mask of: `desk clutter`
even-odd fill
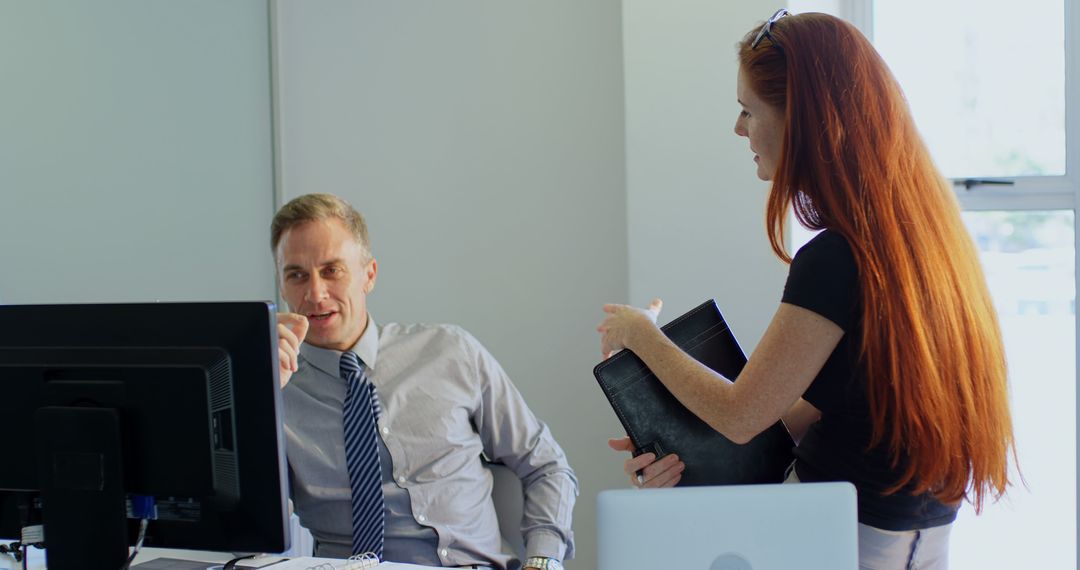
[[[346,560],[323,559],[313,558],[302,558],[289,561],[298,565],[281,567],[291,570],[300,570],[300,564],[313,563],[303,570],[356,570],[373,569],[380,566],[380,559],[373,553],[369,552],[364,554],[353,556]]]
[[[345,559],[337,559],[310,557],[287,558],[276,556],[268,556],[236,561],[234,570],[250,570],[266,568],[273,570],[364,570],[368,569],[389,570],[408,570],[430,568],[426,566],[389,562],[381,562],[372,552]],[[226,565],[219,563],[212,563],[172,558],[159,558],[132,566],[132,570],[223,570]]]

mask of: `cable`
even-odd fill
[[[239,561],[247,559],[254,558],[258,556],[258,554],[250,554],[248,555],[240,556],[233,559],[229,561],[223,566],[223,570],[233,570],[236,566]]]
[[[131,564],[137,555],[143,544],[149,520],[148,518],[142,518],[140,521],[140,525],[138,537],[135,545],[127,561],[122,565],[120,570],[128,570]]]
[[[130,517],[140,519],[140,524],[138,538],[130,555],[126,562],[122,565],[121,570],[127,570],[137,555],[143,545],[149,520],[158,518],[156,504],[154,497],[149,495],[130,495]]]

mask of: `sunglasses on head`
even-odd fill
[[[764,38],[768,37],[771,42],[778,45],[771,33],[771,29],[774,23],[781,18],[790,15],[790,12],[786,9],[783,8],[776,11],[765,23],[753,41],[750,45],[750,49],[752,50],[756,48]]]

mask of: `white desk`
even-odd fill
[[[205,551],[180,550],[151,548],[144,548],[135,559],[135,564],[161,558],[174,558],[187,560],[224,563],[235,557],[231,554]],[[32,548],[29,551],[29,570],[46,570],[44,551]],[[399,570],[432,569],[436,567],[407,564],[383,563],[378,566],[378,570]],[[0,555],[0,570],[22,570],[22,564],[15,562],[12,557]],[[279,566],[271,565],[267,570],[273,570]]]
[[[133,563],[138,563],[164,557],[211,562],[226,562],[234,557],[228,554],[216,552],[145,548],[138,555]],[[29,563],[28,568],[32,570],[46,570],[45,551],[30,547],[28,558]],[[17,562],[10,556],[0,555],[0,570],[22,570],[22,563]]]
[[[144,562],[158,558],[174,558],[187,560],[211,562],[226,562],[235,557],[226,553],[156,548],[144,548],[136,558],[133,564]],[[291,514],[289,524],[290,540],[293,547],[283,555],[292,556],[302,556],[311,554],[314,547],[314,542],[310,533],[300,525],[298,515]],[[28,557],[30,570],[45,570],[45,551],[30,547]],[[13,557],[0,555],[0,570],[22,570],[22,563],[15,561]]]

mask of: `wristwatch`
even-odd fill
[[[541,570],[564,570],[562,563],[557,559],[545,557],[528,557],[523,564],[523,568],[535,568]]]

